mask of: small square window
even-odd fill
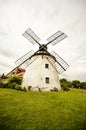
[[[49,64],[45,64],[45,68],[49,68]]]
[[[49,84],[49,77],[46,77],[45,79],[45,83]]]

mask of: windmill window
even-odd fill
[[[49,64],[45,64],[45,68],[49,68]]]
[[[49,77],[46,77],[45,79],[45,83],[49,84]]]

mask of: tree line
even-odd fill
[[[68,81],[67,79],[63,78],[64,79],[60,79],[60,83],[62,88],[64,89],[67,88],[75,88],[86,89],[86,82],[81,82],[78,80]]]

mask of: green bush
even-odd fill
[[[0,82],[0,88],[9,88],[19,90],[21,90],[21,85],[20,87],[22,80],[22,78],[18,76],[12,76],[14,77],[10,77],[7,79],[7,83]]]
[[[0,88],[3,88],[4,84],[3,82],[0,82]]]
[[[12,76],[14,77],[9,77],[7,80],[8,83],[15,83],[21,85],[22,81],[22,78],[18,76]]]
[[[8,88],[8,83],[6,83],[0,82],[0,88]]]
[[[4,86],[7,86],[4,88],[10,88],[15,89],[16,83],[8,83]]]
[[[8,83],[4,83],[3,88],[8,88]]]
[[[21,86],[17,84],[15,86],[16,91],[17,90],[21,90]]]
[[[63,87],[63,89],[62,87],[63,91],[69,91],[71,90],[67,87]]]
[[[21,85],[19,85],[15,83],[5,83],[4,85],[3,83],[3,88],[11,88],[12,89],[21,90]]]
[[[22,78],[18,76],[12,76],[14,77],[10,77],[7,79],[7,83],[4,84],[4,88],[10,88],[18,90],[22,89],[21,88],[20,86],[22,82]]]

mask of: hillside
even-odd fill
[[[65,92],[44,92],[46,93],[40,92],[31,92],[17,91],[12,89],[8,89],[0,88],[0,130],[86,130],[86,90],[74,89],[69,90],[71,91]]]

